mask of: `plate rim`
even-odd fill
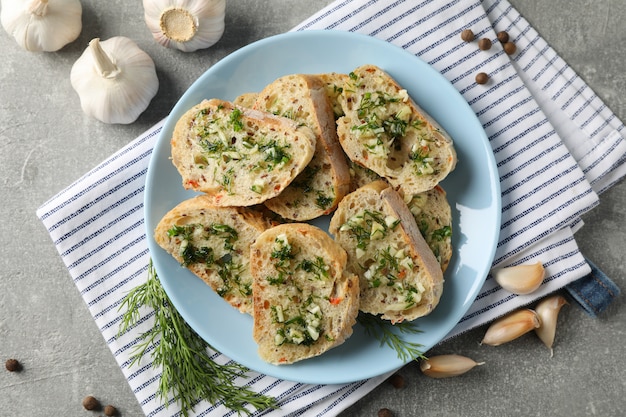
[[[496,207],[490,206],[494,212],[495,236],[490,237],[491,246],[487,252],[488,264],[492,262],[497,248],[501,211],[500,185],[495,158],[491,149],[487,135],[478,119],[467,102],[448,80],[434,68],[420,58],[396,45],[375,37],[355,32],[336,30],[304,30],[274,35],[258,40],[236,50],[212,65],[197,78],[179,98],[167,117],[157,137],[153,150],[163,146],[163,142],[169,143],[169,136],[177,119],[189,108],[182,105],[188,100],[195,88],[202,85],[213,73],[219,72],[221,68],[255,50],[273,43],[292,42],[308,38],[329,37],[336,40],[372,43],[383,49],[389,48],[397,53],[405,54],[407,59],[430,69],[432,77],[437,77],[460,97],[480,129],[481,143],[486,151],[486,156],[489,160],[490,191]],[[406,361],[389,366],[386,371],[373,374],[360,374],[357,378],[346,375],[340,377],[312,378],[302,375],[296,378],[285,378],[285,373],[280,370],[293,365],[283,365],[257,371],[278,378],[302,383],[323,384],[349,383],[366,378],[374,377],[404,365]],[[145,227],[150,253],[160,248],[153,239],[153,226],[148,219],[151,208],[152,186],[156,172],[155,151],[150,157],[146,178],[146,186],[144,195]],[[467,296],[470,301],[464,301],[462,309],[446,322],[448,325],[443,337],[434,342],[433,346],[438,343],[454,328],[467,312],[476,298],[488,274],[487,269],[474,284],[472,293]],[[213,345],[192,325],[195,321],[185,310],[182,303],[173,296],[168,278],[160,278],[164,289],[181,315],[208,344]],[[226,356],[236,360],[251,369],[256,370],[238,355],[231,352],[221,352]],[[158,261],[154,263],[154,255],[151,255],[156,272],[159,273]],[[177,112],[180,116],[172,118]]]

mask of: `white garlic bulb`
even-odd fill
[[[225,25],[224,21],[225,15],[225,0],[143,0],[144,14],[145,21],[155,40],[163,46],[178,49],[185,52],[191,52],[210,47],[220,39],[224,31]]]
[[[98,38],[92,40],[88,47],[74,64],[70,73],[72,87],[78,93],[83,111],[87,114],[105,123],[127,124],[134,122],[148,106],[151,100],[157,94],[159,83],[153,60],[130,39],[122,36],[117,36],[101,42]]]
[[[38,52],[44,51],[48,52],[57,51],[77,38],[82,30],[82,7],[79,0],[2,0],[0,16],[2,25],[7,32],[12,36],[21,47],[29,51]]]

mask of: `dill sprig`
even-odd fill
[[[358,321],[364,328],[367,334],[373,337],[379,341],[381,346],[386,345],[395,350],[399,359],[404,362],[417,359],[426,359],[421,349],[423,345],[416,343],[407,341],[400,336],[403,334],[417,334],[421,332],[414,323],[406,321],[392,325],[390,322],[387,322],[374,315],[360,313],[358,317]]]
[[[258,410],[277,408],[276,399],[255,392],[249,388],[236,385],[235,378],[244,377],[248,369],[244,366],[234,362],[219,364],[213,361],[208,349],[215,350],[201,338],[185,321],[170,301],[158,278],[156,271],[150,261],[147,281],[131,290],[124,299],[120,307],[124,312],[119,333],[124,333],[136,324],[140,318],[140,307],[144,306],[154,310],[155,321],[153,327],[140,335],[141,342],[136,346],[132,354],[130,366],[136,365],[149,351],[154,366],[162,369],[157,395],[166,405],[171,393],[174,402],[180,404],[182,415],[186,417],[201,400],[206,400],[213,404],[221,402],[227,407],[239,414],[251,415],[250,406]]]

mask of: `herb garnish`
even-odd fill
[[[243,124],[242,119],[243,113],[237,108],[235,108],[231,113],[230,117],[230,121],[233,127],[233,130],[236,132],[243,130]]]
[[[227,407],[239,414],[252,415],[249,405],[258,410],[277,408],[277,399],[254,392],[250,388],[236,385],[234,381],[241,376],[245,378],[248,368],[233,361],[222,365],[213,361],[208,349],[215,350],[201,338],[184,320],[173,306],[161,284],[155,270],[150,261],[147,281],[131,290],[124,299],[119,310],[125,310],[119,332],[119,336],[135,326],[141,319],[140,307],[147,307],[154,311],[155,322],[153,327],[140,335],[140,343],[134,348],[130,366],[137,365],[148,352],[153,362],[153,366],[162,368],[157,394],[158,398],[165,404],[169,404],[169,396],[173,395],[173,401],[180,405],[182,415],[188,417],[200,400],[206,400],[213,404],[221,402]]]
[[[451,237],[452,234],[451,227],[447,225],[448,226],[444,226],[441,228],[433,231],[431,235],[433,239],[438,241],[442,241],[446,238]]]
[[[296,266],[296,270],[302,270],[305,272],[314,274],[317,279],[329,278],[329,268],[324,261],[323,257],[317,256],[314,261],[308,259],[304,259]]]
[[[421,349],[423,345],[416,343],[407,341],[402,338],[402,334],[416,334],[421,333],[414,322],[405,321],[391,325],[389,322],[384,321],[378,317],[370,314],[360,313],[357,319],[360,324],[364,327],[366,334],[372,336],[380,341],[380,347],[385,345],[395,350],[399,359],[405,363],[409,360],[426,359]]]

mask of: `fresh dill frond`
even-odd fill
[[[173,400],[180,405],[182,415],[186,417],[202,399],[214,404],[222,402],[225,406],[241,415],[250,415],[254,413],[248,407],[260,410],[277,407],[276,399],[255,392],[249,388],[236,385],[235,380],[239,377],[246,377],[247,368],[237,363],[218,364],[211,357],[209,349],[216,351],[188,325],[173,305],[162,286],[151,261],[148,267],[148,277],[147,281],[131,290],[124,299],[119,310],[124,310],[120,327],[119,334],[123,334],[138,323],[141,317],[140,308],[143,306],[154,310],[154,326],[140,335],[141,342],[133,349],[130,366],[137,365],[148,352],[154,366],[162,369],[157,395],[165,404],[169,404],[169,396],[173,395]]]
[[[416,324],[412,322],[405,321],[395,324],[385,321],[376,316],[368,314],[360,313],[357,319],[359,323],[363,326],[367,334],[373,337],[379,341],[381,347],[385,345],[395,350],[399,359],[405,363],[409,360],[426,359],[422,351],[423,345],[416,343],[407,341],[401,337],[404,334],[416,334],[421,333]]]

